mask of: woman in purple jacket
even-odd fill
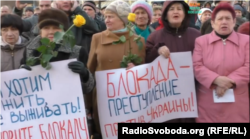
[[[166,1],[164,2],[163,13],[161,18],[162,22],[163,20],[164,28],[151,33],[147,40],[146,45],[146,63],[150,63],[156,59],[159,55],[162,55],[166,57],[166,58],[169,57],[170,52],[184,52],[193,51],[195,39],[200,36],[200,32],[198,30],[189,27],[189,16],[188,12],[189,10],[189,6],[183,1]],[[175,120],[166,121],[171,123],[188,122],[194,122],[194,119],[173,119]]]

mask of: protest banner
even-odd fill
[[[1,83],[1,112],[0,116],[1,130],[1,139],[89,139],[85,108],[81,85],[79,74],[73,73],[68,67],[68,63],[74,60],[69,60],[51,63],[52,67],[49,71],[41,67],[41,65],[32,67],[32,71],[21,69],[6,72],[2,72]]]
[[[117,123],[135,123],[165,122],[172,119],[183,118],[190,118],[198,116],[194,76],[192,58],[191,52],[182,52],[180,53],[171,53],[171,57],[167,59],[161,56],[160,56],[151,63],[137,66],[129,70],[123,69],[119,69],[96,72],[97,92],[98,108],[101,130],[104,139],[117,139]]]

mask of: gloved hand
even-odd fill
[[[84,81],[88,80],[88,70],[82,62],[78,61],[72,61],[74,62],[70,62],[68,65],[68,66],[73,72],[78,73],[80,74],[83,80]]]
[[[22,65],[21,64],[20,69],[23,68],[27,70],[31,71],[32,69],[30,66],[26,65]]]

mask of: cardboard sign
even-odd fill
[[[102,133],[104,139],[117,139],[117,123],[126,122],[150,123],[151,122],[164,122],[173,119],[198,117],[194,76],[192,58],[191,52],[184,52],[180,53],[171,53],[171,57],[167,59],[161,56],[160,56],[151,63],[137,66],[129,70],[124,69],[120,69],[96,72],[97,90],[98,107],[100,122]]]
[[[67,60],[65,61],[51,63],[52,67],[50,70],[46,70],[39,65],[39,66],[32,67],[32,72],[24,69],[15,70],[1,73],[1,108],[0,120],[1,128],[1,139],[68,139],[89,139],[85,108],[81,85],[79,74],[73,73],[68,67],[68,63],[76,60]]]

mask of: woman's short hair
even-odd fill
[[[161,10],[162,12],[162,6],[157,6],[153,7],[153,12],[158,11],[156,10]]]
[[[214,21],[217,14],[219,12],[223,10],[228,11],[232,14],[233,19],[237,18],[236,17],[236,14],[234,9],[230,4],[226,3],[222,2],[224,3],[221,3],[217,6],[214,8],[211,19]]]
[[[1,28],[10,27],[14,27],[18,29],[19,30],[19,34],[21,34],[23,30],[23,23],[21,17],[17,16],[19,15],[13,14],[3,14],[5,15],[1,15]]]

